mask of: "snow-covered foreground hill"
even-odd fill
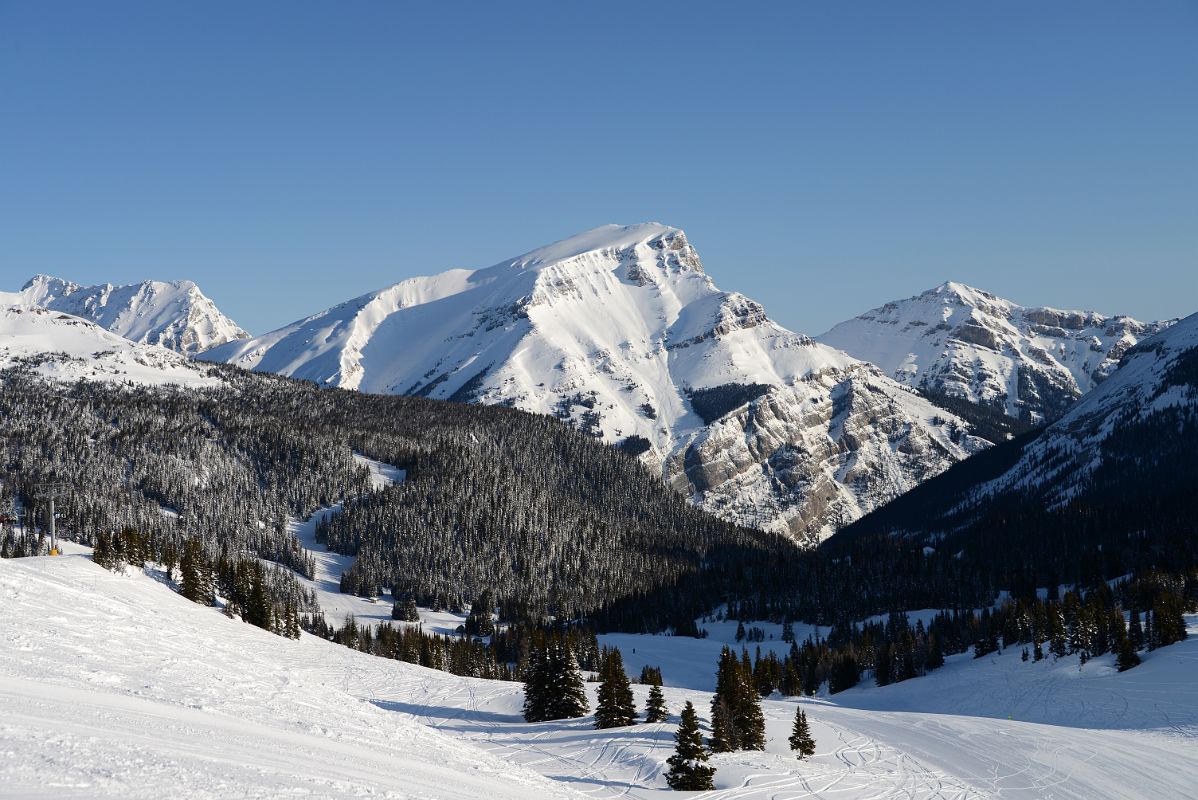
[[[757,302],[737,293],[720,291],[704,270],[698,255],[681,229],[652,223],[597,228],[489,267],[411,279],[352,300],[253,339],[228,343],[201,354],[202,358],[363,391],[505,405],[559,417],[610,442],[625,442],[661,472],[667,482],[707,509],[735,522],[787,532],[801,539],[818,539],[988,444],[968,434],[968,424],[880,373],[879,369],[775,324]]]
[[[28,797],[217,798],[339,797],[504,798],[568,797],[573,793],[525,768],[504,761],[456,738],[435,734],[413,717],[382,708],[362,689],[365,679],[391,686],[404,678],[401,667],[306,635],[294,642],[190,603],[149,577],[116,575],[93,565],[85,555],[0,561],[0,709],[0,796]]]
[[[308,636],[290,641],[189,603],[145,574],[114,575],[78,556],[0,561],[0,708],[0,796],[43,797],[282,797],[670,797],[661,775],[676,722],[599,732],[588,719],[527,725],[519,720],[519,685],[459,677],[361,654]],[[977,661],[959,656],[931,676],[880,689],[855,689],[830,699],[805,700],[818,754],[808,762],[796,762],[784,745],[795,702],[766,700],[768,751],[715,756],[717,789],[708,798],[1155,798],[1192,796],[1198,765],[1197,641],[1193,639],[1148,655],[1142,667],[1115,675],[1106,656],[1079,668],[1073,659],[1025,665],[1014,652]],[[687,698],[705,713],[714,659],[694,651],[694,667],[673,676],[697,688],[666,688],[666,698],[675,716]],[[712,641],[638,636],[622,645],[642,658],[665,662],[666,653],[716,644]]]
[[[175,384],[191,388],[218,386],[221,380],[210,375],[211,368],[160,346],[138,344],[81,318],[37,307],[25,308],[6,304],[14,295],[0,293],[0,369],[23,364],[44,378],[65,382],[82,380],[149,385]]]

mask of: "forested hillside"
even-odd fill
[[[310,569],[286,523],[337,501],[349,501],[323,533],[335,550],[359,557],[346,583],[365,594],[385,585],[424,598],[436,593],[462,604],[486,588],[532,615],[578,615],[640,592],[646,592],[730,559],[745,566],[794,547],[780,537],[733,527],[690,506],[630,457],[547,417],[501,408],[467,406],[417,398],[373,396],[215,366],[222,386],[205,390],[44,381],[20,366],[0,373],[0,482],[30,517],[30,503],[41,483],[61,484],[65,493],[58,503],[60,530],[91,544],[98,533],[137,528],[155,548],[179,551],[184,538],[201,538],[209,558],[245,551],[308,573]],[[372,494],[367,469],[353,459],[354,451],[408,470],[407,482]]]
[[[1157,342],[1131,354],[1140,360],[1105,383],[1084,419],[1067,418],[1041,433],[1028,434],[969,461],[837,536],[820,551],[803,551],[781,536],[735,527],[691,506],[634,458],[550,417],[499,407],[357,393],[215,365],[200,388],[44,381],[30,364],[0,372],[0,483],[27,515],[39,484],[61,485],[59,528],[89,544],[101,533],[136,529],[152,555],[182,552],[182,541],[199,538],[209,562],[251,554],[309,573],[309,559],[288,529],[288,521],[338,502],[344,509],[318,528],[319,537],[337,552],[358,556],[342,588],[368,596],[388,587],[398,596],[463,605],[489,590],[508,619],[588,618],[601,630],[696,632],[693,620],[724,604],[740,618],[850,624],[869,615],[916,608],[972,609],[989,605],[1001,590],[1067,583],[1081,587],[1146,568],[1183,572],[1198,561],[1195,549],[1194,406],[1165,400],[1192,397],[1192,356]],[[1021,463],[1075,477],[1062,459],[1086,452],[1060,437],[1104,430],[1092,468],[1065,502],[1044,504],[1017,482],[976,494]],[[376,492],[354,452],[407,470],[407,480]],[[276,580],[273,590],[304,611],[311,605],[301,592]],[[1147,401],[1120,391],[1121,381],[1160,405],[1152,414],[1138,414]],[[1175,343],[1193,325],[1181,324],[1169,334]],[[1061,483],[1037,483],[1042,493]]]

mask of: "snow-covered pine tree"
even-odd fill
[[[402,621],[413,622],[421,622],[418,608],[414,598],[409,597],[403,604],[401,618]]]
[[[807,719],[801,706],[797,706],[795,718],[791,734],[788,741],[792,750],[797,752],[800,760],[815,753],[815,742],[811,735]]]
[[[1067,653],[1066,631],[1060,603],[1050,603],[1048,611],[1048,627],[1050,650],[1055,658],[1063,658]]]
[[[681,723],[677,732],[675,754],[666,759],[669,767],[666,777],[668,785],[675,790],[690,791],[709,790],[715,788],[712,779],[716,770],[707,764],[708,754],[704,747],[699,728],[697,715],[692,703],[688,701],[681,715]]]
[[[622,656],[618,647],[606,652],[600,668],[600,685],[597,691],[597,703],[595,715],[595,727],[601,729],[627,726],[635,723],[636,709],[629,681],[625,672]]]

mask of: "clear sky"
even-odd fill
[[[719,287],[754,296],[782,324],[813,334],[871,307],[954,278],[1019,301],[1159,318],[1198,312],[1198,1],[1048,2],[525,3],[281,2],[0,2],[0,289],[14,290],[35,271],[87,282],[192,278],[241,325],[257,333],[406,277],[492,263],[597,224],[654,220],[685,228]]]

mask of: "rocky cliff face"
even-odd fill
[[[716,288],[684,232],[666,225],[648,224],[598,228],[478,271],[456,270],[427,278],[412,279],[350,301],[266,335],[217,347],[202,357],[364,391],[421,395],[458,401],[507,405],[555,416],[603,439],[628,446],[695,502],[727,518],[812,541],[987,444],[968,433],[968,425],[865,363],[773,323],[758,302]]]

